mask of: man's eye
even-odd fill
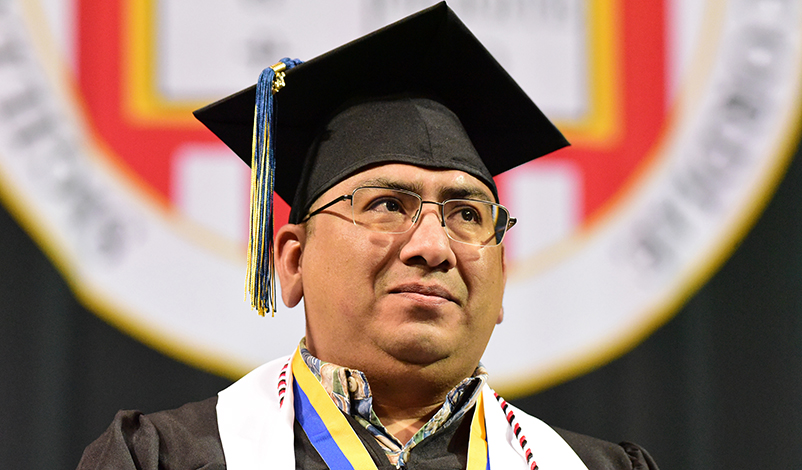
[[[467,225],[480,225],[482,222],[482,217],[480,213],[476,208],[469,206],[459,206],[461,207],[456,207],[448,212],[448,218],[460,224]]]
[[[469,222],[478,221],[478,215],[473,210],[469,209],[463,209],[460,211],[463,221]]]
[[[369,210],[391,212],[399,212],[402,208],[402,204],[398,200],[390,198],[383,198],[375,200],[369,207]]]

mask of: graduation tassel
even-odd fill
[[[274,233],[273,218],[273,203],[275,178],[274,133],[275,122],[273,106],[273,95],[284,86],[284,72],[303,62],[297,59],[284,58],[278,63],[263,70],[256,86],[256,98],[252,148],[251,175],[250,226],[246,281],[246,296],[250,297],[251,306],[263,317],[268,309],[272,317],[276,310],[276,296],[273,237]]]

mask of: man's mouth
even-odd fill
[[[389,291],[392,294],[404,294],[410,297],[421,301],[428,302],[438,303],[446,301],[460,304],[456,297],[446,288],[442,286],[433,284],[429,285],[414,283],[408,283],[397,286]]]

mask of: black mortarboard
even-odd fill
[[[276,192],[291,205],[290,223],[298,223],[318,196],[340,181],[370,165],[385,162],[404,162],[426,167],[463,170],[485,182],[498,196],[491,177],[569,144],[563,136],[449,8],[442,2],[304,63],[286,62],[285,86],[272,97],[273,118],[269,133],[276,172],[262,178],[274,179]],[[255,148],[254,104],[260,102],[255,85],[194,112],[195,116],[249,165]],[[436,142],[422,142],[433,131],[444,135],[438,152]],[[261,243],[252,244],[251,253],[264,250]],[[272,228],[264,236],[268,245],[272,244]],[[264,309],[259,302],[253,302],[260,314]],[[262,227],[252,227],[252,238]]]

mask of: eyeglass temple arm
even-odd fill
[[[351,200],[353,195],[343,195],[324,205],[319,208],[306,216],[302,219],[300,223],[303,223],[309,220],[313,216],[318,214],[322,212],[326,209],[344,200]]]

